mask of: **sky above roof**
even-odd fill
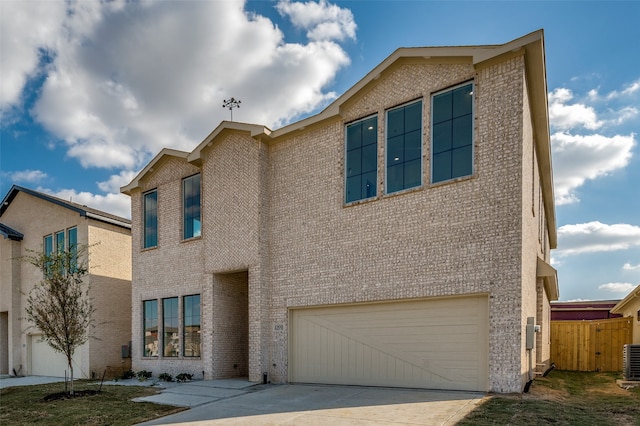
[[[243,101],[233,112],[233,120],[266,125],[273,130],[320,111],[399,47],[502,44],[539,29],[544,29],[559,249],[552,252],[552,263],[558,270],[561,300],[621,299],[640,282],[640,59],[638,53],[640,2],[577,2],[281,1],[70,1],[1,0],[0,7],[0,192],[3,197],[14,183],[129,218],[130,199],[118,192],[164,147],[190,151],[223,120],[231,119],[231,111],[222,107],[223,101],[232,97]]]

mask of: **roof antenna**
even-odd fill
[[[233,108],[239,108],[240,106],[241,100],[231,97],[230,99],[226,100],[223,101],[223,103],[222,107],[224,108],[228,108],[230,111],[231,121],[233,121]]]

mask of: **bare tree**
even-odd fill
[[[27,319],[36,327],[42,331],[44,340],[56,351],[63,353],[66,357],[70,373],[70,394],[74,394],[73,381],[74,377],[73,362],[74,351],[90,338],[90,330],[94,326],[92,317],[95,310],[89,296],[89,285],[84,285],[83,280],[88,271],[86,256],[88,248],[84,246],[76,246],[67,251],[63,250],[55,251],[49,254],[42,252],[31,251],[22,259],[38,268],[44,274],[41,282],[35,285],[29,293],[26,307]]]

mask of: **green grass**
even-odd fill
[[[10,425],[14,426],[27,425],[130,425],[184,410],[183,408],[143,402],[131,402],[132,398],[152,395],[159,392],[154,388],[133,386],[103,386],[98,394],[46,402],[45,397],[49,395],[64,391],[64,383],[53,383],[53,384],[11,387],[0,390],[0,425]],[[88,382],[80,381],[75,383],[74,390],[98,390],[99,385]]]
[[[619,388],[615,382],[621,376],[611,373],[589,373],[560,371],[554,370],[545,378],[536,378],[528,394],[516,395],[493,395],[461,421],[458,425],[565,425],[604,426],[633,425],[640,426],[640,387],[627,390]]]

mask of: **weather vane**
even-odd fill
[[[241,100],[231,97],[230,99],[226,100],[223,101],[223,108],[228,108],[230,111],[231,117],[231,121],[233,121],[233,108],[239,108],[240,106]]]

